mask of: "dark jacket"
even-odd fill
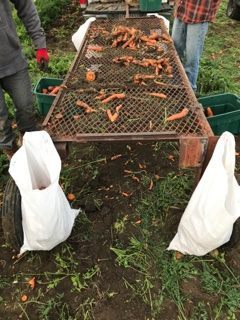
[[[19,38],[17,34],[15,24],[12,17],[12,7],[9,3],[12,2],[17,11],[17,13],[24,25],[28,34],[31,38],[36,48],[46,48],[46,41],[44,32],[41,26],[39,17],[35,6],[32,0],[1,0],[0,3],[0,78],[7,77],[5,76],[11,75],[27,67],[27,62],[25,57],[21,49]]]

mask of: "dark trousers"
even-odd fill
[[[22,133],[28,131],[32,131],[36,130],[36,119],[34,109],[34,103],[30,78],[27,69],[24,69],[14,74],[0,79],[0,149],[11,149],[12,146],[15,139],[15,136],[12,130],[11,123],[9,120],[9,116],[7,106],[4,97],[4,91],[8,93],[12,100],[15,108],[16,121],[18,129]]]

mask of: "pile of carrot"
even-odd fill
[[[112,34],[111,32],[112,43],[112,47],[116,47],[121,46],[123,49],[126,48],[133,50],[135,50],[139,49],[141,45],[155,47],[157,51],[162,51],[162,49],[160,45],[160,42],[168,43],[172,41],[170,37],[166,34],[165,33],[161,34],[158,33],[154,31],[149,35],[148,36],[144,34],[141,30],[120,25],[113,29]]]
[[[59,91],[61,87],[62,86],[49,86],[46,88],[42,88],[42,90],[41,90],[43,94],[51,95],[52,96],[56,96]]]

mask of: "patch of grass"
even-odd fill
[[[93,310],[96,303],[93,298],[88,298],[82,303],[81,303],[77,309],[76,316],[75,314],[75,319],[88,320],[93,320],[95,319],[94,315],[94,311]]]
[[[200,278],[202,282],[203,288],[209,293],[220,297],[220,302],[214,309],[215,319],[221,319],[222,312],[227,312],[228,316],[233,317],[238,309],[240,304],[240,293],[239,289],[240,283],[240,277],[234,275],[225,262],[225,260],[216,259],[222,264],[224,268],[222,272],[220,271],[219,267],[215,266],[212,264],[208,264],[203,262],[203,269],[200,274]]]
[[[199,93],[203,95],[208,94],[215,94],[229,92],[238,94],[240,93],[239,84],[240,50],[239,46],[237,45],[238,41],[236,37],[236,28],[239,28],[239,21],[230,20],[226,15],[227,0],[222,1],[215,23],[209,25],[209,29],[205,43],[199,71],[198,86]]]
[[[189,199],[192,190],[193,184],[192,176],[185,173],[179,172],[178,174],[174,173],[171,173],[166,176],[167,177],[156,182],[155,186],[151,194],[143,195],[136,209],[136,210],[141,218],[144,227],[148,226],[152,224],[153,220],[159,220],[163,225],[169,212],[172,208],[183,209],[186,205]]]
[[[209,318],[207,310],[208,308],[205,303],[200,301],[196,306],[194,306],[192,314],[190,319],[188,320],[209,320]]]

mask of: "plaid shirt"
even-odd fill
[[[177,0],[176,3],[174,12],[174,16],[178,18],[180,20],[186,23],[197,23],[210,22],[214,20],[216,16],[218,8],[220,4],[221,0]]]

